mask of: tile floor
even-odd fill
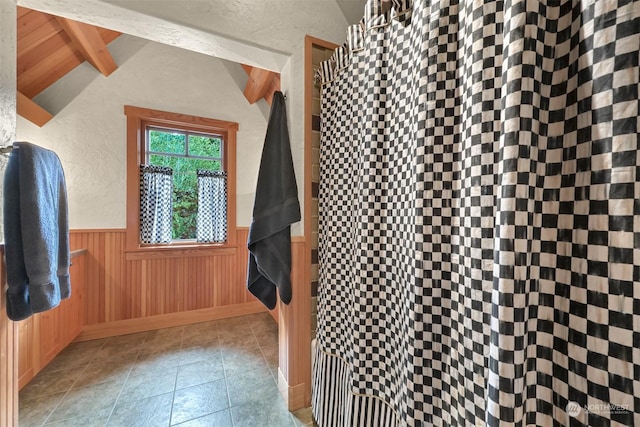
[[[277,389],[278,350],[277,325],[267,313],[252,315],[79,343],[73,343],[59,355],[20,392],[19,427],[38,426],[116,426],[120,427],[151,426],[291,427],[313,425],[310,408],[289,413]]]

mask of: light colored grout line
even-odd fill
[[[182,365],[182,356],[178,362],[178,364],[176,374],[176,378],[175,378],[173,390],[171,404],[171,408],[169,416],[169,426],[173,425],[171,421],[172,419],[174,405],[175,397],[177,389],[177,383],[180,370],[180,368]],[[184,336],[184,332],[185,326],[183,326],[182,329],[180,346],[180,350],[181,352],[183,348]]]
[[[125,386],[133,370],[133,366],[129,371],[123,383],[109,414],[109,415],[105,424],[105,426],[108,425],[108,424],[119,401]],[[137,353],[136,354],[136,362],[141,350],[141,346],[140,346]]]

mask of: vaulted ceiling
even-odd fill
[[[118,37],[121,33],[29,9],[17,7],[17,113],[39,126],[43,126],[54,116],[34,102],[33,98],[86,60],[99,72],[108,77],[118,67],[106,46]],[[263,98],[270,104],[274,91],[280,90],[280,74],[250,66],[242,65],[249,77],[244,92],[245,97],[252,104]]]
[[[17,105],[18,113],[41,127],[53,116],[35,103],[32,99],[63,76],[85,61],[89,62],[98,70],[106,76],[112,73],[117,67],[106,45],[116,39],[120,33],[24,8],[18,6],[17,15]]]

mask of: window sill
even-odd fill
[[[176,258],[195,257],[210,256],[233,255],[237,254],[237,246],[225,244],[168,244],[166,245],[158,245],[138,246],[140,247],[125,250],[125,258],[127,261],[134,260],[143,260],[169,258]]]

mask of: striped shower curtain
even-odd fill
[[[639,100],[640,2],[627,0],[485,0],[368,0],[362,22],[349,28],[347,40],[322,67],[322,134],[320,159],[318,328],[313,370],[313,412],[320,426],[535,425],[640,425],[640,129]]]

